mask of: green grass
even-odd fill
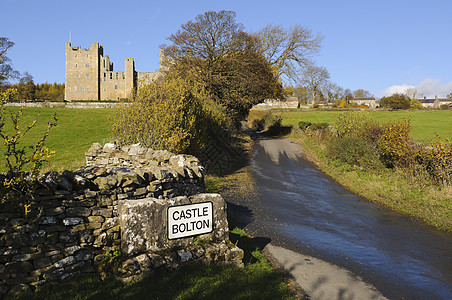
[[[391,121],[404,118],[409,119],[411,124],[411,137],[420,142],[428,142],[435,138],[436,134],[442,139],[448,138],[452,140],[452,110],[442,111],[425,111],[420,110],[416,111],[369,111],[368,113],[371,118],[382,122]],[[327,122],[331,124],[343,111],[303,111],[297,110],[295,111],[275,111],[274,113],[281,116],[283,121],[282,124],[286,126],[290,125],[297,126],[299,121],[320,122]]]
[[[55,112],[58,119],[57,126],[52,129],[46,143],[47,147],[51,150],[55,150],[55,154],[49,159],[49,163],[44,166],[44,170],[54,170],[61,171],[65,169],[73,170],[85,164],[85,158],[84,154],[94,142],[108,142],[110,137],[110,131],[109,118],[113,117],[114,113],[114,109],[86,109],[42,108],[24,108],[21,122],[23,129],[34,120],[39,112],[38,125],[30,131],[24,138],[23,145],[33,145],[41,138],[47,127],[47,123]],[[11,130],[11,124],[8,114],[6,116],[6,130]],[[0,152],[4,152],[4,147],[1,143]],[[4,165],[0,165],[0,170],[5,170]],[[16,111],[19,109],[11,108],[7,109]]]

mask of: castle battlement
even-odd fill
[[[143,83],[153,81],[161,75],[161,69],[155,72],[136,72],[133,58],[125,58],[125,67],[124,71],[114,71],[112,63],[108,55],[104,56],[103,47],[96,42],[91,45],[88,49],[84,49],[79,46],[74,47],[67,41],[65,49],[65,101],[81,100],[88,101],[111,100],[119,100],[123,98],[132,98],[133,94],[137,87],[138,82]],[[160,54],[160,62],[162,62],[163,57],[162,51]]]

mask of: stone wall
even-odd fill
[[[116,275],[123,277],[137,276],[161,267],[176,268],[182,263],[196,261],[207,263],[222,262],[241,264],[243,251],[229,243],[225,201],[217,194],[204,194],[203,168],[195,157],[187,155],[175,155],[167,151],[158,151],[144,148],[137,144],[119,149],[113,144],[102,145],[95,143],[86,154],[87,165],[75,171],[51,172],[41,175],[29,212],[16,204],[0,203],[0,295],[28,289],[35,290],[48,283],[55,283],[80,273],[102,271],[109,254],[122,248],[119,267],[115,269]],[[208,201],[213,203],[215,224],[213,232],[199,236],[169,241],[166,234],[166,211],[169,206]],[[7,176],[2,174],[0,180],[7,180]],[[133,243],[141,240],[139,245]]]

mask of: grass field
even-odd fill
[[[442,139],[448,138],[452,140],[452,110],[442,111],[419,111],[369,111],[368,113],[370,118],[383,122],[404,118],[410,120],[411,128],[411,137],[420,142],[427,142],[435,138],[436,134]],[[318,122],[325,122],[332,123],[337,117],[339,115],[343,113],[342,111],[306,111],[295,110],[291,111],[272,111],[276,114],[281,116],[283,121],[283,125],[287,126],[288,125],[297,126],[299,121]]]
[[[24,145],[30,145],[34,144],[41,138],[42,134],[47,129],[47,123],[55,112],[58,119],[57,126],[52,129],[48,138],[46,145],[51,150],[55,150],[55,155],[49,159],[49,163],[44,166],[44,171],[49,170],[55,170],[60,171],[65,169],[74,170],[85,163],[85,158],[84,154],[90,147],[92,143],[97,142],[103,143],[109,141],[110,133],[110,121],[114,114],[114,109],[90,109],[24,108],[21,122],[23,129],[34,120],[38,113],[40,113],[37,126],[30,131],[24,138]],[[6,131],[11,129],[11,123],[7,114]],[[0,149],[3,153],[3,144],[0,144]],[[0,170],[5,170],[2,163]],[[19,109],[10,109],[16,111]]]

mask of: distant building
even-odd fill
[[[428,98],[424,97],[423,99],[417,99],[423,108],[432,108],[437,109],[444,105],[452,106],[452,98],[437,98],[439,97],[432,98]]]
[[[354,102],[359,105],[366,105],[370,107],[368,108],[374,108],[377,106],[377,102],[375,98],[376,97],[359,97],[357,98],[353,98],[348,102]]]
[[[119,100],[123,98],[131,98],[138,85],[144,83],[151,82],[160,76],[163,70],[162,67],[165,61],[162,49],[159,56],[160,67],[158,71],[154,72],[136,72],[133,58],[125,58],[125,71],[113,71],[113,62],[110,62],[109,56],[104,56],[103,47],[96,42],[91,45],[89,49],[82,49],[80,46],[76,47],[72,47],[70,42],[67,42],[65,49],[65,101],[81,100],[88,101],[111,100]]]

